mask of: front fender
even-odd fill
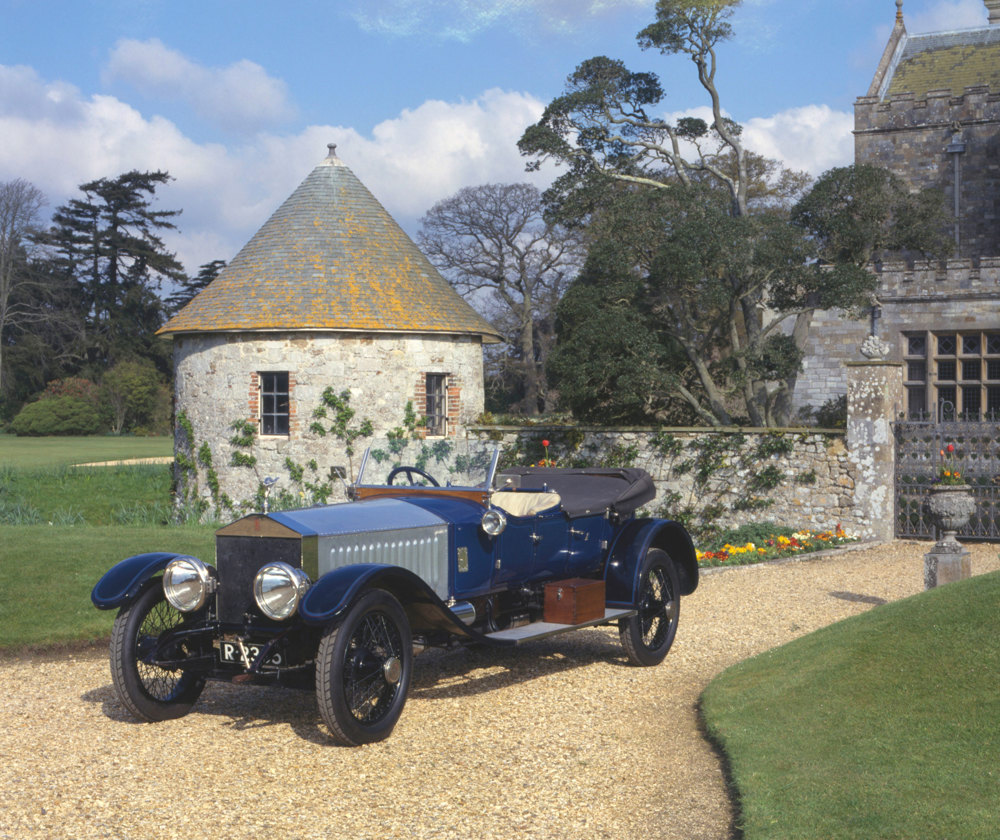
[[[311,625],[322,626],[339,619],[362,593],[373,588],[385,589],[398,599],[406,612],[412,628],[421,631],[437,629],[471,638],[478,638],[478,634],[468,629],[451,611],[419,576],[404,568],[382,564],[355,564],[334,569],[320,577],[309,589],[299,607],[299,614],[304,622]]]
[[[609,606],[630,607],[635,606],[638,588],[638,578],[643,559],[650,548],[659,548],[667,552],[677,566],[680,585],[680,594],[687,595],[696,590],[698,583],[698,567],[694,546],[689,534],[680,523],[669,520],[638,519],[631,521],[617,538],[611,548],[606,569],[606,600]]]
[[[111,609],[124,605],[136,596],[143,584],[164,568],[174,558],[187,555],[165,552],[153,552],[133,556],[119,562],[104,574],[92,590],[91,600],[98,609]]]

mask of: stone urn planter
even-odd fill
[[[937,485],[931,488],[926,503],[926,509],[931,515],[936,526],[944,532],[943,539],[954,540],[956,532],[967,525],[976,508],[975,501],[967,484],[959,485]]]
[[[969,487],[964,485],[938,485],[930,489],[925,505],[927,511],[942,534],[932,551],[925,555],[925,588],[933,588],[944,583],[967,578],[971,575],[971,561],[968,553],[956,539],[956,532],[966,526],[977,507]]]

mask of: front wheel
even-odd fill
[[[640,576],[637,615],[619,621],[620,640],[632,665],[654,666],[663,661],[671,646],[676,633],[679,616],[679,585],[676,567],[667,553],[661,549],[649,549],[644,560]]]
[[[167,602],[159,582],[155,581],[129,604],[121,609],[113,625],[110,647],[110,662],[114,688],[123,705],[138,719],[153,722],[177,718],[187,714],[205,686],[204,678],[194,673],[162,667],[151,660],[167,651],[158,651],[161,636],[183,623],[183,615]],[[173,652],[182,655],[186,652],[181,644]]]
[[[325,630],[317,652],[316,686],[319,710],[334,739],[343,745],[354,746],[383,740],[390,735],[403,709],[412,672],[412,636],[406,615],[398,600],[389,593],[378,589],[366,593],[351,607],[342,623]]]

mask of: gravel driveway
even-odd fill
[[[697,592],[683,601],[678,639],[663,666],[645,669],[626,666],[615,630],[601,628],[566,634],[512,652],[434,651],[418,656],[410,698],[392,737],[359,750],[329,745],[310,692],[210,684],[192,714],[180,720],[153,725],[132,723],[113,696],[105,651],[0,659],[0,838],[105,838],[145,840],[164,838],[514,838],[730,838],[732,813],[719,760],[698,732],[696,698],[714,675],[733,663],[840,619],[922,590],[922,556],[930,544],[897,542],[798,562],[741,568],[705,574]],[[971,545],[974,574],[1000,569],[995,545]]]

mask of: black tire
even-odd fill
[[[204,687],[205,679],[194,673],[168,669],[143,661],[154,649],[160,635],[182,623],[184,616],[166,601],[159,580],[151,583],[129,604],[120,610],[113,625],[110,647],[110,663],[114,688],[120,700],[132,715],[141,720],[153,722],[177,718],[188,713]]]
[[[666,656],[673,642],[678,625],[680,604],[678,575],[674,563],[665,551],[653,548],[649,550],[644,559],[640,577],[638,615],[619,621],[620,639],[630,662],[639,666],[654,666],[660,664]]]
[[[412,670],[412,635],[406,615],[398,600],[386,591],[375,589],[366,593],[356,601],[340,624],[326,628],[318,648],[316,666],[316,687],[319,710],[335,741],[343,745],[354,746],[383,740],[390,735],[404,707]]]

